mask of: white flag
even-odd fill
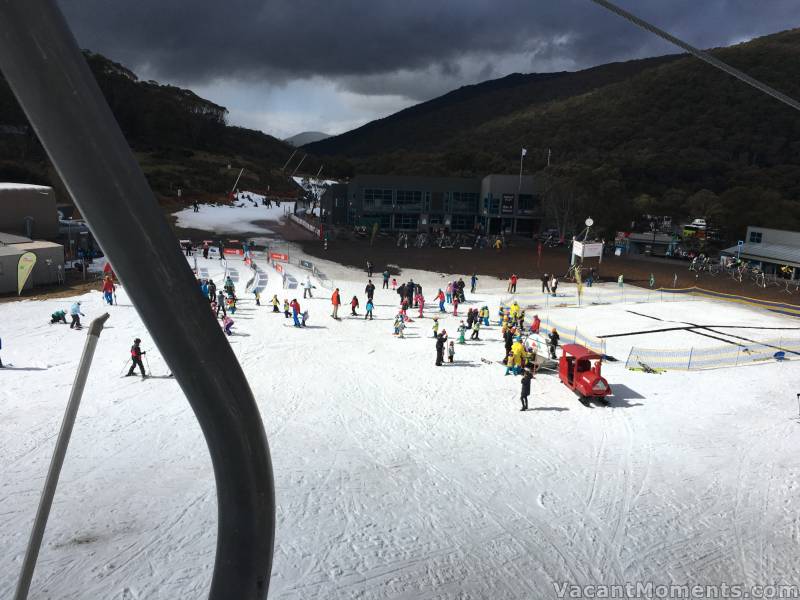
[[[523,157],[526,156],[527,152],[527,150],[526,148],[522,148],[521,152],[521,156]]]

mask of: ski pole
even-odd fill
[[[145,353],[145,361],[147,365],[148,374],[151,376],[152,376],[152,371],[150,366],[148,357],[147,357]]]
[[[800,393],[797,394],[798,406],[798,419],[800,419]]]
[[[120,372],[120,376],[124,373],[125,369],[130,361],[130,359],[126,359],[121,371]]]

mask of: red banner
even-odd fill
[[[228,248],[224,248],[224,254],[229,255],[238,255],[240,256],[244,254],[244,252],[242,249]]]
[[[272,252],[271,254],[270,252],[270,259],[274,261],[288,262],[289,260],[288,254],[280,253],[276,253]]]

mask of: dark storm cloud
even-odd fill
[[[325,1],[165,0],[59,0],[81,46],[95,50],[155,78],[196,85],[222,78],[279,82],[319,76],[336,81],[346,89],[364,94],[393,93],[416,97],[437,87],[438,81],[474,80],[487,73],[503,75],[506,67],[533,72],[563,65],[579,68],[611,61],[676,51],[672,47],[587,0],[447,0]],[[705,0],[620,0],[621,5],[700,46],[716,46],[800,25],[800,3],[795,0]],[[432,81],[414,81],[414,72]]]

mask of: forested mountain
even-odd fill
[[[140,81],[132,71],[98,54],[85,52],[85,56],[126,138],[131,145],[155,192],[165,198],[174,197],[178,186],[182,188],[185,197],[221,194],[230,189],[240,168],[245,168],[241,184],[260,189],[286,190],[291,187],[286,177],[279,171],[293,150],[291,146],[273,137],[257,131],[226,125],[227,109],[201,98],[189,90],[150,81]],[[59,181],[5,80],[0,77],[0,180],[37,183],[49,183],[60,189]],[[304,164],[313,169],[315,162],[311,157]]]
[[[465,88],[346,133],[306,147],[310,152],[346,155],[358,172],[416,173],[457,175],[518,172],[521,147],[527,147],[526,172],[546,170],[545,187],[573,199],[575,219],[589,212],[609,228],[622,227],[641,211],[685,216],[705,216],[726,227],[734,238],[747,223],[800,229],[800,113],[692,57],[682,56],[610,65],[571,74],[516,76]],[[800,95],[800,28],[713,51],[721,59],[797,99]],[[551,166],[545,169],[548,149],[552,149]]]

